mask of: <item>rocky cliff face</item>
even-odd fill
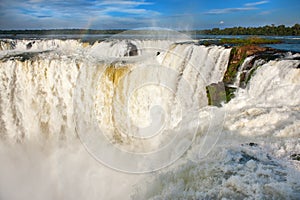
[[[266,47],[263,47],[255,45],[246,45],[240,46],[233,47],[231,51],[227,69],[223,78],[223,81],[219,83],[207,86],[207,91],[208,101],[209,105],[221,106],[221,102],[228,102],[234,97],[234,93],[237,88],[245,88],[250,80],[255,71],[261,66],[271,60],[281,59],[285,57],[287,53],[285,52]],[[296,57],[292,59],[297,59]]]
[[[264,47],[262,47],[254,45],[245,45],[247,46],[242,46],[234,47],[231,52],[230,59],[227,70],[224,76],[223,82],[226,84],[233,84],[237,73],[239,68],[243,63],[246,58],[250,56],[256,55],[260,56],[259,55],[263,53],[269,52],[270,56],[273,55],[276,50]]]

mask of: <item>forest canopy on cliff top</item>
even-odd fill
[[[268,25],[261,27],[238,27],[219,29],[221,28],[216,28],[204,30],[184,31],[179,31],[185,33],[187,32],[193,34],[216,35],[254,35],[277,36],[300,36],[300,24],[296,24],[290,27],[283,25],[276,26],[274,25]],[[117,34],[126,31],[125,29],[100,30],[86,29],[51,29],[49,30],[0,30],[0,34],[10,34],[14,35],[21,34],[51,35],[70,34]],[[130,33],[133,34],[143,34],[146,30],[131,30]],[[162,29],[158,31],[163,31]]]

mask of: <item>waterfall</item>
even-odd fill
[[[36,40],[32,39],[32,40],[21,39],[17,40],[9,39],[4,39],[0,41],[1,46],[1,50],[3,51],[7,50],[22,51],[34,51],[59,50],[57,49],[65,50],[69,49],[70,50],[86,46],[89,44],[83,43],[82,43],[78,40],[62,40],[56,39],[48,40],[50,39],[40,40]]]
[[[143,127],[149,124],[149,110],[152,105],[163,104],[163,108],[167,113],[169,128],[174,128],[179,121],[179,114],[182,109],[201,107],[207,105],[205,86],[211,83],[220,81],[224,75],[228,61],[230,50],[215,46],[206,47],[193,44],[171,43],[167,41],[116,41],[96,43],[92,46],[86,47],[76,41],[61,41],[57,40],[49,41],[28,41],[22,40],[15,43],[15,51],[19,52],[23,50],[17,57],[8,58],[7,54],[16,55],[10,49],[0,63],[0,73],[2,77],[1,88],[1,136],[5,138],[10,138],[17,141],[41,137],[61,139],[74,136],[75,126],[73,120],[74,115],[73,100],[76,87],[81,87],[85,90],[95,90],[84,86],[76,85],[79,73],[93,74],[100,70],[105,72],[92,77],[92,85],[98,89],[94,96],[97,120],[108,130],[115,132],[113,118],[118,118],[120,125],[125,126],[126,116],[121,116],[126,112],[112,112],[117,109],[113,106],[120,106],[120,101],[137,102],[130,106],[129,114],[133,116],[133,121]],[[186,99],[185,105],[176,111],[176,100],[185,94],[185,80],[194,92]],[[128,91],[141,86],[145,80],[156,81],[155,85],[136,92],[135,96],[128,97]],[[135,57],[123,61],[98,61],[99,57],[130,57],[130,51],[136,51]],[[25,59],[20,59],[26,52],[30,52],[36,49],[51,50],[50,52],[44,52]],[[168,80],[172,91],[167,92],[166,88],[158,86]],[[165,74],[167,68],[169,73],[174,73],[173,80],[169,80],[171,74]],[[146,61],[142,55],[152,53]],[[25,48],[28,43],[32,43],[32,49]],[[169,102],[164,99],[174,98]],[[161,70],[155,66],[163,66]],[[130,130],[130,126],[123,129]],[[156,56],[157,51],[162,53]],[[106,53],[100,56],[99,52]],[[139,71],[138,76],[134,71]],[[113,98],[119,98],[114,102]],[[193,105],[196,101],[198,105]]]
[[[300,81],[299,61],[295,55],[268,61],[259,59],[254,61],[252,68],[248,70],[256,57],[247,57],[239,70],[235,84],[243,88],[237,90],[234,98],[222,107],[208,106],[206,86],[222,81],[228,64],[231,50],[220,46],[204,46],[192,41],[114,39],[85,44],[79,40],[0,40],[0,199],[193,199],[240,199],[251,198],[264,199],[285,197],[295,200],[299,195],[299,161],[295,160],[300,152],[299,139],[299,89]],[[248,84],[242,85],[242,78]]]
[[[240,86],[241,75],[244,71],[245,68],[249,67],[250,63],[255,57],[256,56],[249,56],[251,57],[247,57],[244,61],[242,65],[240,66],[236,75],[236,79],[234,83],[233,82],[233,86],[238,87]]]

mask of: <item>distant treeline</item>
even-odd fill
[[[184,31],[179,31],[185,33],[197,34],[216,35],[259,35],[274,36],[287,35],[296,36],[300,36],[300,24],[296,24],[291,27],[287,27],[284,25],[274,26],[276,25],[268,25],[261,27],[239,27],[227,28],[223,29],[215,28],[208,30]],[[0,34],[4,34],[15,35],[22,34],[45,35],[60,35],[64,34],[68,35],[77,34],[118,34],[127,30],[123,29],[103,30],[83,29],[53,29],[49,30],[0,30]],[[127,33],[134,34],[139,34],[148,33],[144,29],[143,31],[139,30],[131,30]],[[164,32],[162,29],[158,31]]]
[[[78,35],[87,34],[117,34],[122,32],[126,30],[117,29],[119,30],[101,30],[83,29],[51,29],[49,30],[0,30],[0,34],[9,34],[14,35],[23,34],[42,35],[67,35],[80,34]]]
[[[299,36],[300,34],[300,26],[299,24],[295,24],[295,25],[291,27],[287,27],[284,25],[274,26],[276,25],[268,25],[261,27],[237,27],[221,29],[217,28],[214,28],[210,30],[197,31],[197,33],[212,35],[255,35],[276,36],[281,36],[286,35],[295,36]]]

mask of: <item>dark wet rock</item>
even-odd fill
[[[124,56],[137,56],[138,55],[138,51],[137,46],[131,43],[128,43],[127,46],[128,50]]]
[[[270,48],[262,47],[254,45],[244,45],[246,46],[241,46],[233,47],[230,54],[230,57],[227,69],[223,79],[223,82],[226,84],[233,84],[235,80],[239,67],[243,64],[244,60],[249,56],[252,56],[256,54],[260,54],[269,50],[270,50]]]
[[[224,84],[220,82],[221,83],[214,83],[207,86],[206,89],[208,101],[208,105],[211,105],[220,107],[222,102],[226,102],[226,94]]]
[[[250,141],[249,146],[258,146],[258,144],[251,142]]]
[[[31,49],[33,44],[36,42],[34,40],[33,42],[29,42],[26,46],[26,49]]]
[[[226,103],[230,101],[234,96],[234,92],[236,91],[236,88],[229,87],[224,85],[224,83],[220,82],[218,83],[213,83],[207,86],[206,85],[206,90],[208,101],[208,105],[212,105],[214,106],[221,107],[222,105],[222,103]]]
[[[300,161],[300,154],[293,154],[289,157],[293,160]]]
[[[25,52],[18,54],[12,55],[8,55],[1,58],[0,60],[6,62],[4,61],[13,60],[17,60],[23,62],[27,61],[28,60],[32,60],[42,53],[46,53],[51,51],[44,51],[42,52]]]
[[[226,44],[223,45],[226,49],[231,48],[232,48],[232,45],[228,44]]]
[[[264,152],[264,156],[257,154],[257,152],[261,152],[261,148],[255,147],[255,149],[249,145],[251,143],[247,143],[249,144],[244,145],[242,149],[239,151],[232,151],[230,150],[229,152],[234,155],[233,159],[228,162],[231,162],[241,164],[245,164],[249,161],[251,160],[264,165],[273,166],[277,166],[280,164],[272,158],[269,154],[265,153]],[[254,142],[253,144],[255,144]]]
[[[255,157],[251,155],[250,155],[243,151],[241,151],[240,158],[238,159],[238,163],[240,164],[244,164],[251,160],[256,161],[257,161],[259,160]]]
[[[300,57],[294,57],[293,60],[300,60]]]
[[[4,40],[0,40],[0,50],[11,50],[16,48],[16,41]]]
[[[29,42],[26,46],[26,49],[31,49],[32,45],[31,41],[30,44]]]
[[[232,85],[235,81],[237,77],[236,77],[240,68],[244,64],[243,69],[240,75],[240,82],[236,84],[238,87],[245,88],[255,71],[261,66],[267,62],[271,60],[282,59],[286,54],[286,52],[266,47],[263,47],[255,45],[247,45],[243,46],[237,46],[232,48],[228,65],[226,72],[223,78],[224,85]],[[248,63],[244,63],[245,59],[250,56],[254,56]]]
[[[242,146],[246,146],[257,147],[259,146],[257,143],[251,142],[250,143],[242,144]]]
[[[138,49],[137,46],[128,40],[125,41],[126,46],[126,50],[123,55],[125,57],[133,56],[137,56],[139,52],[138,53]],[[114,47],[113,46],[118,44],[121,41],[119,40],[112,40],[110,43],[110,47]],[[109,41],[111,40],[107,40],[105,41]]]
[[[245,45],[243,46],[237,46],[233,47],[231,51],[228,65],[222,83],[215,83],[208,86],[206,88],[208,100],[208,105],[221,106],[223,102],[228,103],[234,96],[235,91],[239,88],[245,88],[258,68],[271,60],[285,59],[287,52],[266,47],[262,47],[257,45]],[[252,59],[247,59],[247,62],[245,62],[245,58],[252,56]],[[236,82],[238,73],[239,75],[239,83]],[[298,66],[294,68],[300,68],[300,65],[296,65]]]
[[[26,53],[23,53],[15,57],[15,59],[20,61],[23,62],[27,60],[31,60],[32,59],[38,55],[38,53],[32,52],[28,53],[30,52]]]

